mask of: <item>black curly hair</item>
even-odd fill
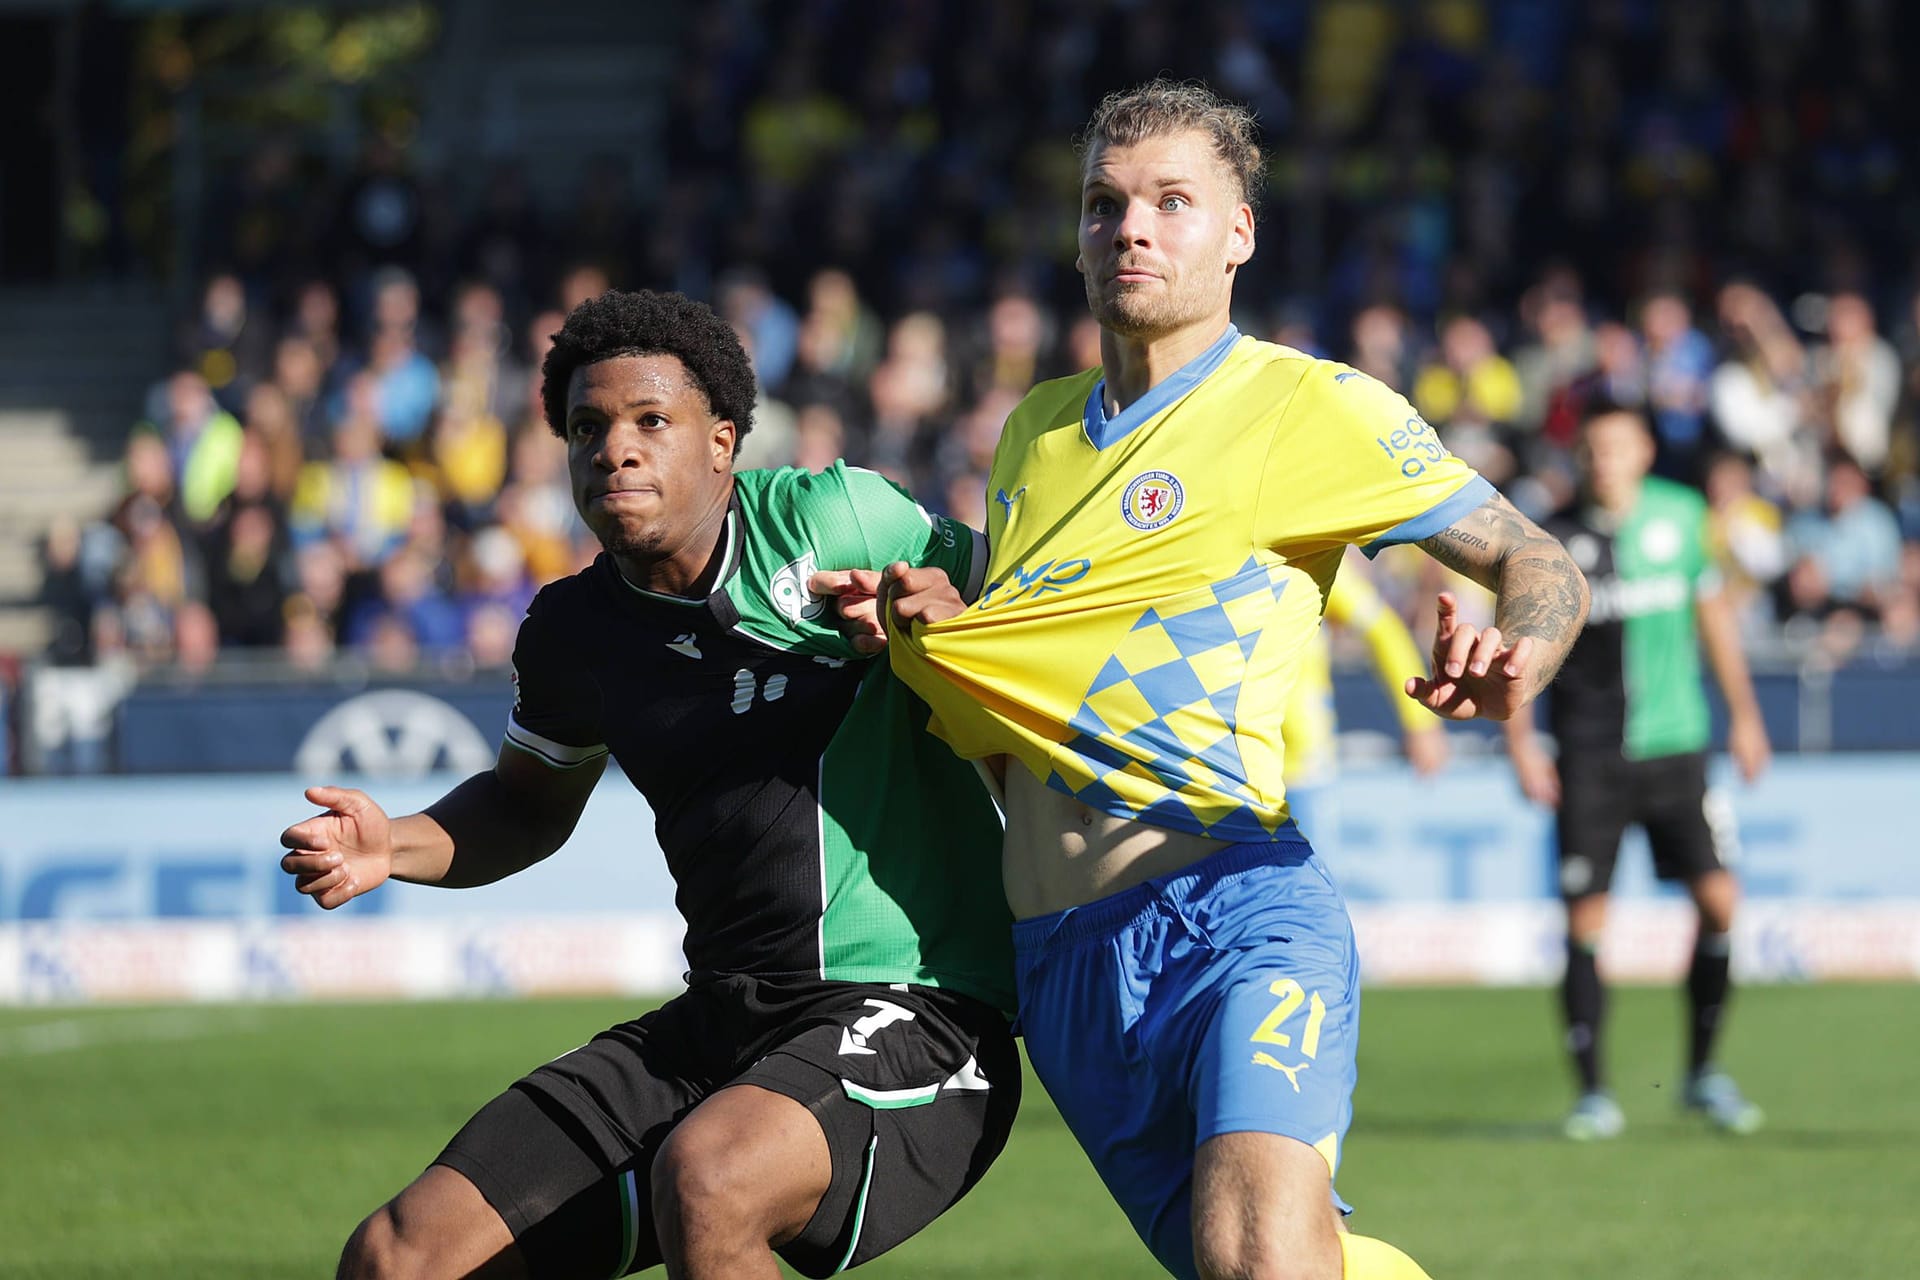
[[[732,327],[705,304],[675,292],[615,291],[582,302],[567,317],[543,361],[541,395],[544,416],[551,430],[565,440],[568,388],[575,369],[610,359],[632,355],[671,355],[680,359],[716,417],[733,421],[735,455],[751,429],[757,386],[752,365]]]

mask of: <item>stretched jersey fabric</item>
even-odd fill
[[[805,590],[815,565],[910,563],[940,567],[963,592],[976,589],[982,561],[971,529],[926,513],[879,475],[838,465],[818,476],[796,469],[739,472],[727,525],[727,559],[713,592],[703,601],[655,595],[629,585],[609,556],[539,592],[521,626],[514,658],[517,697],[506,741],[559,769],[610,755],[650,803],[687,929],[685,952],[695,975],[750,974],[939,986],[1012,1008],[1010,921],[998,875],[1001,823],[975,772],[922,730],[929,711],[879,663],[862,659],[836,628],[830,603]]]
[[[1239,335],[1231,326],[1215,344],[1110,421],[1099,369],[1036,386],[1008,418],[989,479],[989,563],[986,587],[963,615],[913,631],[889,646],[895,670],[933,707],[932,729],[966,758],[1009,752],[1045,784],[1111,815],[1230,841],[1266,841],[1287,821],[1280,726],[1286,699],[1346,545],[1369,550],[1431,536],[1488,499],[1493,489],[1448,451],[1403,397],[1352,369]]]
[[[1621,520],[1596,509],[1564,511],[1543,526],[1561,540],[1589,580],[1592,602],[1588,622],[1569,654],[1549,697],[1549,722],[1562,747],[1614,749],[1635,760],[1705,750],[1710,736],[1710,716],[1702,683],[1694,600],[1720,584],[1710,553],[1708,512],[1703,497],[1688,486],[1649,476],[1633,509]]]
[[[1350,571],[1337,575],[1326,598],[1324,621],[1358,632],[1368,646],[1376,676],[1405,733],[1438,725],[1432,713],[1403,694],[1406,678],[1427,675],[1425,662],[1409,631],[1364,575]],[[1335,772],[1337,723],[1334,705],[1330,645],[1323,626],[1308,645],[1287,704],[1283,726],[1287,781],[1295,789],[1327,780]]]

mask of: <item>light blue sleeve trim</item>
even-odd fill
[[[1360,549],[1370,559],[1387,546],[1421,541],[1449,527],[1461,517],[1496,496],[1498,491],[1482,476],[1475,474],[1460,489],[1425,512],[1390,529]]]
[[[1230,322],[1223,334],[1208,347],[1111,420],[1106,417],[1104,406],[1104,377],[1094,384],[1083,407],[1083,430],[1096,449],[1106,449],[1164,411],[1199,385],[1223,363],[1243,335]]]

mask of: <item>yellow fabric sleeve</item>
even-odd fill
[[[1365,374],[1322,360],[1303,375],[1273,436],[1266,464],[1254,540],[1295,560],[1345,544],[1358,545],[1370,556],[1386,545],[1419,540],[1439,531],[1492,497],[1495,490],[1470,467],[1446,450],[1433,429],[1403,396]]]
[[[1439,723],[1432,714],[1404,695],[1403,689],[1407,678],[1427,676],[1427,664],[1408,628],[1380,596],[1368,579],[1350,567],[1337,576],[1328,598],[1326,620],[1353,629],[1361,635],[1369,648],[1374,672],[1404,731],[1415,732],[1434,727]]]

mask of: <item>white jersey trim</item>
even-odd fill
[[[559,769],[571,769],[608,755],[608,749],[604,744],[582,747],[563,744],[544,737],[526,728],[510,716],[505,735],[505,743],[535,756],[551,767]]]

